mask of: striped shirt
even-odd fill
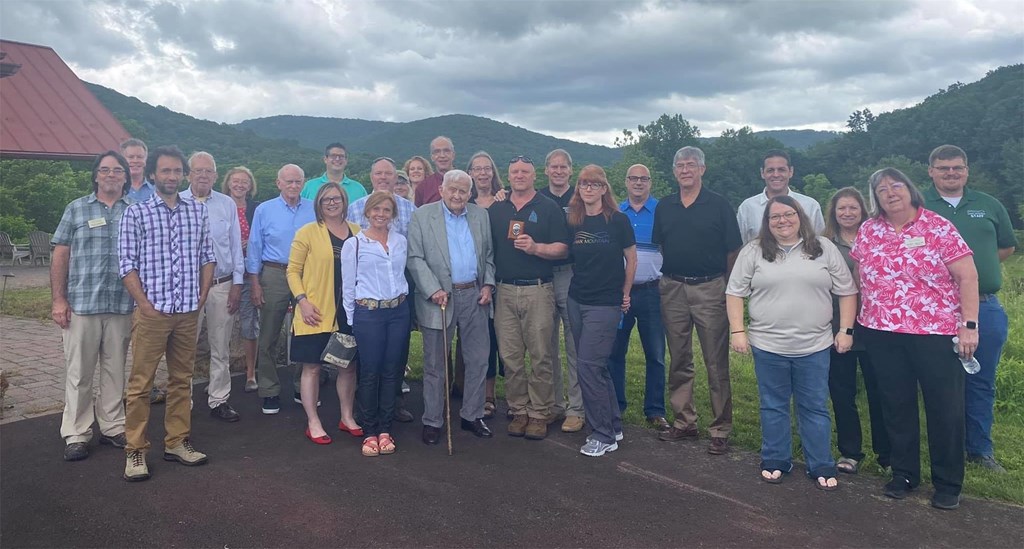
[[[661,278],[661,271],[663,260],[659,246],[652,243],[652,234],[654,222],[654,212],[659,200],[649,196],[640,211],[634,210],[628,199],[620,203],[620,209],[627,217],[634,231],[637,250],[637,268],[634,279],[634,285],[647,283]]]
[[[404,237],[408,237],[408,227],[412,218],[412,214],[417,208],[412,202],[400,196],[394,195],[398,210],[397,215],[390,225],[391,229],[395,230]],[[370,228],[369,220],[365,217],[365,207],[368,197],[364,197],[350,204],[347,214],[347,220],[360,225],[362,230],[366,230]]]
[[[127,314],[132,312],[135,304],[118,277],[118,240],[119,226],[122,216],[130,202],[126,197],[121,197],[109,208],[92,193],[69,203],[51,240],[52,244],[69,246],[70,250],[67,284],[67,299],[72,311],[77,315],[104,314]]]
[[[199,308],[199,279],[202,266],[215,261],[209,235],[208,209],[195,201],[178,198],[175,208],[170,208],[159,194],[145,201],[130,205],[122,216],[118,248],[120,261],[119,274],[122,279],[133,271],[137,271],[145,294],[156,310],[167,314],[192,312]]]

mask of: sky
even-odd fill
[[[228,123],[281,114],[370,119],[402,122],[455,113],[483,116],[559,137],[608,145],[626,129],[650,123],[664,113],[682,115],[709,137],[731,128],[841,130],[852,111],[868,107],[875,115],[914,104],[955,82],[972,83],[1000,66],[1024,62],[1024,0],[730,0],[642,1],[292,0],[3,0],[0,4],[0,38],[51,46],[82,79],[199,118]]]

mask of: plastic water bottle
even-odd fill
[[[979,372],[981,368],[980,364],[977,359],[973,355],[969,358],[965,359],[960,356],[959,343],[959,338],[955,336],[952,339],[953,345],[953,349],[965,370],[968,374],[975,374]]]

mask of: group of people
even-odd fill
[[[236,315],[246,356],[246,391],[257,391],[265,415],[279,413],[281,389],[275,353],[288,309],[293,307],[288,360],[298,364],[293,389],[307,416],[306,437],[320,446],[333,442],[318,413],[324,349],[337,333],[353,335],[358,349],[352,362],[336,369],[340,432],[362,439],[361,453],[369,458],[397,451],[391,422],[413,420],[401,401],[412,329],[420,330],[423,342],[423,443],[438,444],[447,419],[448,365],[459,363],[460,428],[484,439],[493,436],[487,421],[495,415],[494,378],[504,374],[509,436],[543,440],[553,422],[566,432],[590,430],[579,452],[596,457],[616,450],[623,437],[621,414],[626,408],[625,359],[634,325],[638,326],[646,367],[644,414],[663,442],[699,439],[692,334],[696,330],[707,371],[711,408],[707,429],[709,454],[728,454],[733,423],[728,350],[753,354],[761,406],[761,480],[778,484],[792,468],[790,404],[794,401],[807,472],[817,489],[835,490],[839,472],[856,473],[864,456],[856,399],[859,362],[868,396],[873,450],[892,475],[884,494],[900,499],[921,482],[916,388],[924,394],[936,508],[957,508],[966,459],[999,471],[990,442],[995,372],[1008,327],[996,295],[1001,284],[1000,264],[1016,247],[1006,210],[996,199],[967,187],[967,155],[956,146],[942,145],[928,159],[933,186],[924,193],[893,167],[877,171],[868,182],[870,206],[853,186],[837,191],[826,207],[788,187],[794,172],[787,152],[768,151],[760,169],[765,188],[737,209],[704,184],[705,154],[696,146],[678,149],[672,163],[678,190],[659,200],[652,197],[650,168],[637,163],[626,171],[626,199],[618,203],[602,167],[585,165],[574,181],[570,153],[556,148],[543,161],[549,187],[535,189],[538,165],[523,154],[510,159],[504,172],[485,151],[472,155],[465,171],[455,168],[455,146],[443,135],[430,142],[430,161],[417,155],[401,166],[384,156],[371,163],[371,192],[345,175],[348,151],[338,142],[325,147],[323,176],[307,180],[301,168],[290,163],[277,171],[278,196],[255,205],[256,180],[244,166],[228,170],[217,193],[215,159],[205,151],[186,156],[174,146],[149,150],[137,139],[98,156],[93,169],[94,193],[70,203],[53,238],[53,319],[63,328],[68,374],[62,433],[67,461],[86,458],[95,418],[103,443],[126,449],[126,480],[148,479],[146,427],[157,365],[165,354],[168,372],[165,458],[196,466],[208,461],[190,442],[191,380],[199,328],[205,318],[211,351],[208,403],[212,417],[233,423],[240,417],[230,404],[229,345]],[[828,397],[832,397],[840,458],[833,458]],[[672,353],[666,380],[674,422],[666,420],[665,342]],[[123,371],[130,338],[134,356],[126,390]],[[968,375],[960,363],[975,356],[982,371]],[[99,396],[93,403],[92,380],[97,364],[101,370]]]

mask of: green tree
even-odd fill
[[[652,172],[658,172],[659,178],[667,180],[672,175],[672,168],[673,156],[678,149],[685,146],[699,146],[700,130],[678,114],[671,116],[663,113],[658,119],[645,126],[638,126],[636,142],[641,151],[653,161]],[[631,135],[624,131],[624,138],[629,139]]]
[[[783,144],[776,139],[759,137],[748,127],[743,127],[737,130],[730,129],[723,132],[720,136],[704,147],[707,170],[703,179],[706,186],[726,197],[735,209],[745,199],[763,190],[764,183],[760,176],[760,171],[763,155],[770,149],[785,149]]]
[[[802,193],[811,197],[818,201],[824,211],[829,200],[836,190],[831,184],[828,179],[824,174],[809,174],[802,177],[803,187]]]
[[[654,163],[654,159],[644,153],[636,144],[623,147],[623,158],[618,162],[605,170],[617,203],[626,199],[625,178],[630,166],[641,164],[650,168]],[[652,173],[651,195],[659,199],[675,190],[675,185]]]

